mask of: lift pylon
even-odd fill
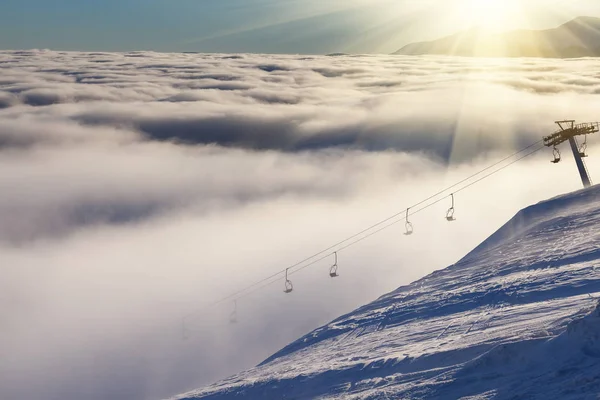
[[[543,138],[545,146],[552,147],[557,151],[556,147],[560,144],[566,141],[569,141],[583,184],[585,188],[590,187],[591,185],[591,181],[583,159],[586,155],[581,150],[577,143],[576,136],[586,135],[598,132],[600,131],[600,123],[598,122],[575,124],[575,120],[564,120],[555,122],[560,128],[553,134]],[[555,161],[557,159],[555,153]]]

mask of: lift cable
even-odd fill
[[[328,247],[296,263],[229,295],[207,305],[201,310],[190,313],[183,317],[184,325],[186,320],[200,313],[206,309],[229,300],[238,299],[245,297],[255,292],[280,280],[286,273],[290,276],[303,270],[333,255],[332,250],[336,249],[336,252],[340,252],[359,243],[384,230],[400,222],[406,220],[406,217],[396,219],[406,213],[406,209],[403,210],[372,225],[355,234]],[[434,194],[410,207],[410,209],[414,209],[447,192],[490,170],[541,143],[544,140],[540,140],[516,152],[464,179]],[[452,192],[456,194],[468,188],[535,153],[544,148],[544,145],[533,150],[505,165]],[[411,212],[408,216],[416,214],[446,199],[449,196],[445,196]],[[377,231],[369,232],[378,227]]]
[[[515,160],[499,169],[494,171],[467,185],[455,191],[454,194],[461,192],[487,178],[516,163],[530,156],[543,149],[543,147],[540,147]],[[402,218],[389,223],[372,232],[369,233],[364,236],[357,239],[336,250],[339,253],[367,239],[396,224],[405,220],[405,217]],[[332,253],[329,253],[321,257],[288,273],[289,276],[293,275],[326,259],[331,257]],[[409,214],[411,216],[421,212],[439,203],[447,198],[446,196],[424,206]],[[243,298],[263,288],[279,281],[279,279],[273,280],[236,298]]]

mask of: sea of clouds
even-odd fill
[[[540,153],[457,195],[457,223],[447,224],[444,219],[449,199],[414,217],[415,235],[405,238],[402,223],[340,254],[340,279],[328,277],[330,259],[294,276],[295,293],[284,296],[283,281],[238,301],[238,324],[228,325],[232,301],[206,308],[211,303],[395,213],[554,131],[553,120],[567,118],[585,122],[600,119],[600,62],[595,60],[473,59],[443,57],[254,55],[0,51],[0,395],[1,399],[158,399],[201,386],[256,364],[302,334],[397,287],[455,262],[524,206],[582,186],[566,147],[564,164],[550,165],[548,151]],[[588,166],[593,177],[600,174],[597,139],[592,137]],[[188,340],[181,340],[181,317],[193,312]]]

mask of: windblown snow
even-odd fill
[[[459,262],[389,294],[312,332],[287,346],[255,368],[203,389],[176,397],[176,399],[392,399],[509,399],[598,399],[600,391],[600,306],[595,296],[600,292],[600,185],[588,189],[551,199],[525,209]]]

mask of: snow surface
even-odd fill
[[[600,186],[551,199],[525,209],[459,262],[389,294],[312,332],[286,347],[256,367],[212,386],[180,396],[176,399],[415,399],[600,399],[600,305],[594,296],[600,289]]]

